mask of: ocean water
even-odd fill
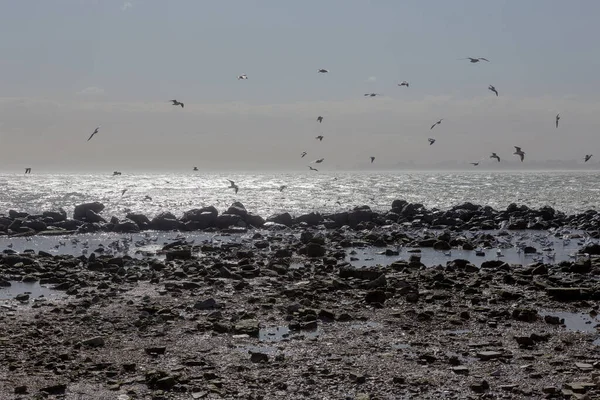
[[[503,209],[512,202],[533,207],[548,205],[567,213],[575,213],[600,207],[600,173],[587,171],[548,171],[502,172],[470,171],[464,172],[332,172],[248,173],[190,173],[150,174],[126,174],[115,176],[106,174],[0,174],[0,215],[11,209],[35,213],[60,207],[71,213],[75,205],[97,200],[105,205],[104,216],[123,216],[129,211],[142,212],[150,217],[162,211],[171,211],[178,216],[187,210],[212,204],[222,212],[234,201],[241,201],[249,211],[266,217],[277,212],[287,211],[295,215],[313,211],[327,212],[344,210],[357,205],[367,205],[377,210],[388,210],[393,200],[398,199],[421,203],[428,207],[447,208],[467,201]],[[239,191],[236,195],[226,179],[232,179],[239,185]],[[287,186],[282,192],[278,189],[283,185]]]

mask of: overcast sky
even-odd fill
[[[32,167],[36,170],[188,170],[193,166],[206,169],[306,169],[307,162],[324,156],[323,169],[350,168],[367,163],[371,154],[381,166],[412,161],[423,164],[453,160],[468,162],[487,159],[492,151],[514,162],[514,144],[526,151],[526,162],[553,159],[582,159],[585,154],[597,152],[600,160],[600,113],[597,40],[600,36],[600,1],[529,0],[525,1],[448,0],[234,0],[212,1],[188,0],[0,0],[0,172]],[[463,57],[486,57],[491,61],[472,64]],[[185,109],[169,105],[170,98],[185,102]],[[98,124],[101,132],[88,142],[87,138]],[[556,113],[562,116],[560,129],[553,127]],[[499,98],[486,89],[491,83],[499,90]],[[382,97],[364,98],[366,92],[379,92]],[[430,130],[431,124],[444,117],[442,124]],[[396,86],[403,80],[410,82],[410,88]],[[331,70],[329,74],[317,74],[319,67]],[[434,146],[428,146],[427,137],[437,138]],[[237,81],[239,74],[248,74],[249,80]],[[322,125],[315,121],[318,115],[325,116]],[[321,143],[314,138],[321,133],[326,137]],[[300,160],[301,151],[310,153]]]

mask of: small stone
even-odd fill
[[[27,392],[27,386],[23,385],[22,386],[18,386],[14,388],[14,394],[26,394]]]
[[[213,309],[217,307],[217,303],[215,299],[214,298],[210,298],[205,300],[196,302],[193,307],[196,309],[202,310],[206,310]]]
[[[164,346],[157,346],[153,347],[148,347],[144,349],[145,352],[150,355],[160,355],[165,354],[166,350],[166,347]],[[135,363],[134,365],[134,370],[135,368]]]
[[[89,338],[82,341],[82,344],[86,346],[93,347],[100,347],[104,346],[105,342],[103,338],[104,337],[98,336],[90,338]]]
[[[457,366],[452,368],[452,371],[457,374],[464,375],[468,375],[469,373],[469,369],[465,366]]]
[[[251,359],[250,357],[251,362],[256,363],[264,363],[268,362],[269,359],[267,354],[262,353],[258,352],[251,352]]]
[[[29,294],[21,293],[23,294],[18,294],[15,298],[17,301],[24,302],[28,301],[30,297]]]
[[[482,352],[477,353],[477,357],[481,359],[479,360],[485,361],[502,357],[502,353],[495,351],[484,351]]]
[[[487,381],[483,380],[483,381],[471,384],[470,387],[474,392],[478,393],[482,393],[489,389],[489,385]]]
[[[579,363],[575,363],[576,367],[581,370],[584,371],[588,371],[593,369],[593,365],[591,364],[585,363],[581,363],[577,362]]]

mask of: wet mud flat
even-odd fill
[[[144,242],[146,253],[136,253],[130,239],[130,250],[112,247],[96,252],[98,244],[88,248],[87,253],[60,245],[54,253],[40,249],[29,253],[15,245],[0,258],[0,398],[34,399],[51,398],[80,399],[331,399],[598,398],[600,394],[600,361],[598,305],[600,298],[600,258],[588,252],[597,244],[586,241],[584,247],[567,249],[579,255],[552,260],[543,256],[547,241],[534,240],[543,257],[519,261],[496,255],[496,247],[508,255],[505,233],[472,234],[440,232],[408,232],[391,228],[366,232],[308,229],[299,230],[252,231],[220,237],[198,238],[172,236]],[[477,264],[474,258],[447,257],[440,240],[463,252],[465,243],[494,255]],[[573,243],[561,233],[555,238],[568,247]],[[438,251],[439,258],[427,260],[427,251]],[[364,262],[377,256],[377,266]]]

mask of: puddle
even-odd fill
[[[543,311],[539,313],[543,317],[547,315],[551,316],[555,316],[561,319],[564,319],[564,324],[567,330],[588,333],[599,333],[598,329],[594,327],[600,324],[600,316],[593,317],[586,313],[558,312],[545,312]]]
[[[529,231],[523,232],[511,231],[511,236],[502,236],[503,243],[491,249],[484,249],[482,254],[481,249],[471,250],[453,249],[449,251],[441,251],[430,248],[420,248],[421,262],[427,266],[444,265],[449,261],[457,259],[465,259],[478,267],[485,261],[492,260],[501,260],[510,263],[527,265],[540,260],[546,263],[557,263],[563,261],[573,261],[572,255],[578,252],[581,247],[579,241],[575,240],[565,241],[561,238],[549,236],[547,232],[537,231]],[[398,260],[408,260],[413,253],[414,248],[401,248],[399,255],[388,256],[379,253],[385,252],[384,248],[377,247],[349,248],[348,253],[353,251],[356,253],[347,256],[345,260],[355,267],[370,267],[378,265],[386,266]],[[525,254],[517,249],[516,244],[534,246],[541,254]],[[497,231],[490,231],[489,234],[497,237]],[[546,248],[551,248],[553,251],[541,251]],[[553,259],[549,258],[550,254],[554,254]],[[395,247],[389,248],[393,250],[399,250]],[[578,233],[574,231],[570,233]]]
[[[18,281],[10,281],[11,285],[10,287],[0,287],[0,300],[10,300],[21,294],[29,294],[29,299],[31,300],[42,297],[45,298],[54,298],[61,297],[62,293],[45,286],[41,286],[38,282],[27,283]]]
[[[304,338],[314,338],[318,336],[321,332],[319,328],[315,330],[311,330],[291,331],[288,327],[282,326],[277,327],[273,327],[263,328],[259,330],[259,342],[277,342],[282,341],[288,339],[292,339],[296,337],[304,336]]]

